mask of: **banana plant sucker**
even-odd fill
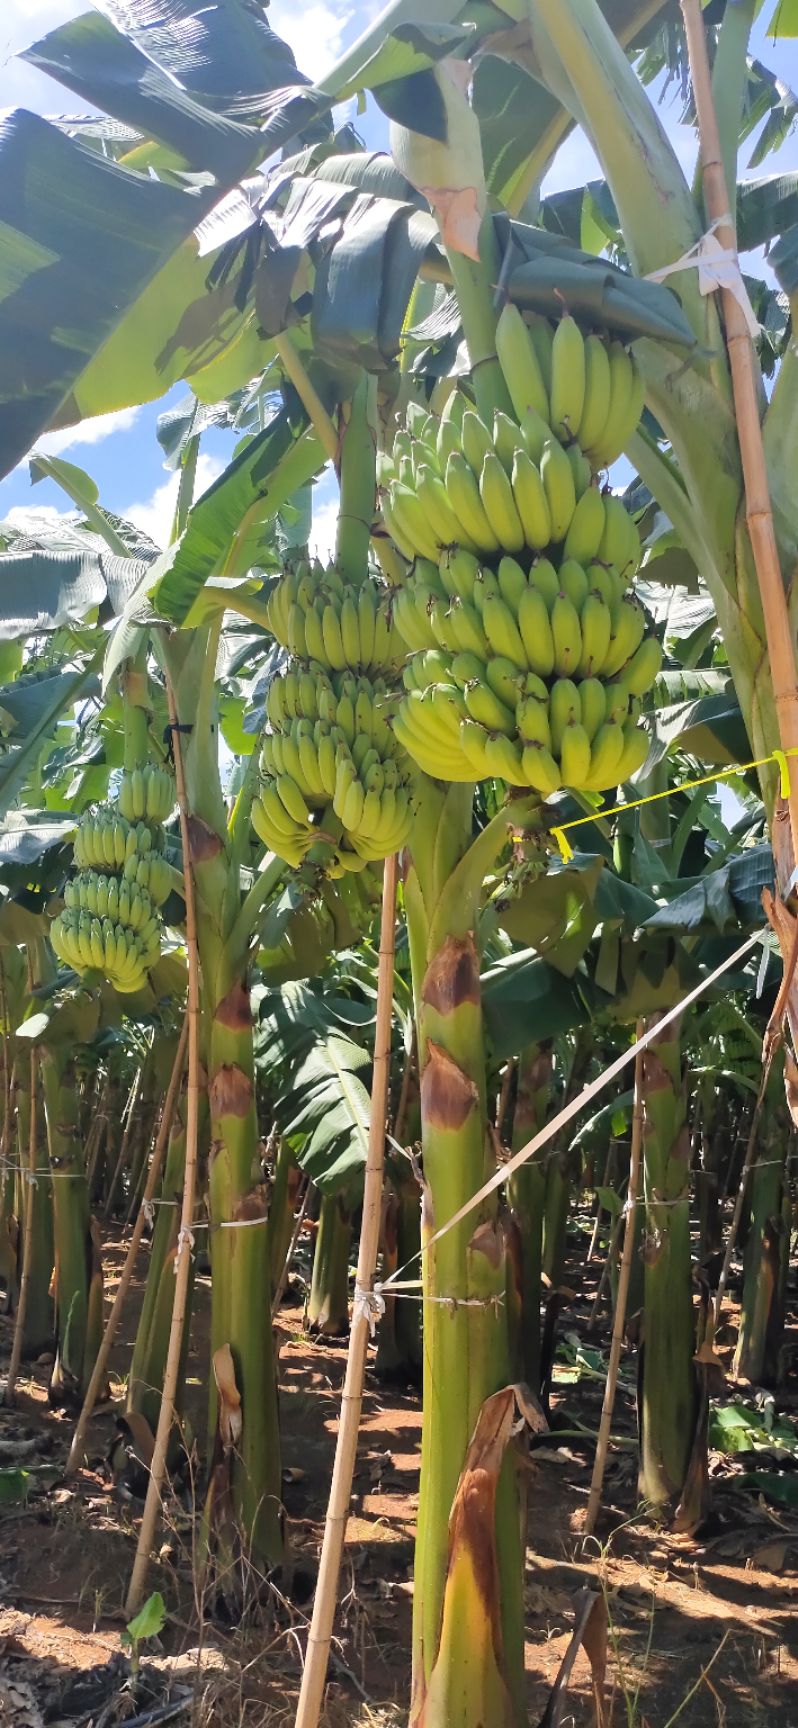
[[[158,647],[173,682],[180,725],[191,729],[181,737],[189,817],[188,821],[196,895],[202,1002],[203,1058],[207,1072],[210,1146],[209,1165],[212,1283],[211,1351],[230,1346],[244,1417],[240,1443],[227,1460],[234,1521],[256,1561],[274,1566],[282,1560],[281,1477],[275,1367],[271,1329],[262,1322],[269,1311],[271,1290],[266,1193],[260,1170],[249,981],[253,934],[263,902],[281,879],[285,866],[273,860],[242,899],[241,868],[249,858],[249,804],[245,790],[228,819],[220,775],[215,677],[221,620],[209,628],[183,632]],[[211,1441],[216,1434],[217,1398],[212,1374],[209,1425]]]
[[[755,754],[766,754],[778,741],[760,598],[748,534],[730,376],[715,295],[700,295],[696,268],[688,266],[667,279],[677,291],[695,332],[697,348],[689,358],[647,338],[634,348],[646,382],[646,400],[673,447],[667,458],[640,432],[632,439],[628,454],[695,559],[715,602],[734,680]],[[702,203],[689,186],[660,119],[595,0],[529,0],[530,29],[544,62],[553,53],[570,86],[569,106],[575,119],[584,125],[599,158],[618,209],[626,247],[637,275],[672,266],[697,244],[707,225]],[[785,577],[795,566],[798,514],[792,482],[798,427],[794,380],[796,356],[789,355],[763,422],[777,533]],[[740,120],[748,32],[741,28],[740,8],[728,8],[720,32],[714,75],[729,179],[733,177]],[[770,771],[763,776],[766,793],[772,795],[775,778]],[[752,20],[754,8],[746,2],[744,13]]]

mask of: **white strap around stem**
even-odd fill
[[[755,340],[759,334],[760,326],[753,309],[742,275],[736,250],[723,247],[718,239],[715,231],[718,226],[733,226],[730,215],[724,214],[714,220],[708,229],[695,244],[676,261],[659,269],[648,273],[645,279],[654,282],[662,282],[672,275],[691,268],[697,268],[699,291],[703,297],[717,290],[724,290],[732,293],[743,311],[750,335]]]

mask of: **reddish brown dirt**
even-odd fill
[[[733,1472],[717,1464],[712,1520],[700,1539],[678,1539],[653,1529],[636,1512],[633,1442],[612,1451],[598,1541],[585,1552],[580,1534],[590,1477],[591,1444],[553,1434],[525,1469],[529,1517],[526,1616],[529,1723],[538,1724],[572,1630],[575,1597],[586,1584],[605,1593],[609,1617],[613,1722],[625,1728],[667,1728],[677,1718],[689,1728],[794,1728],[798,1720],[798,1517],[771,1509],[737,1486]],[[286,1504],[295,1568],[265,1620],[233,1629],[213,1617],[211,1600],[195,1601],[188,1509],[173,1507],[150,1585],[163,1591],[169,1610],[160,1659],[197,1677],[196,1722],[206,1728],[289,1728],[296,1704],[299,1664],[328,1487],[345,1356],[342,1346],[305,1338],[298,1309],[286,1307],[279,1323]],[[134,1550],[139,1507],[118,1500],[100,1461],[113,1429],[109,1407],[92,1425],[91,1468],[34,1496],[26,1506],[0,1510],[0,1720],[4,1725],[2,1677],[30,1685],[48,1720],[96,1723],[96,1713],[71,1714],[63,1690],[79,1672],[101,1667],[120,1648],[121,1608]],[[380,1386],[369,1374],[325,1723],[395,1728],[406,1719],[420,1418],[418,1394]],[[35,1439],[37,1461],[63,1466],[72,1420],[46,1405],[47,1364],[40,1362],[24,1369],[17,1411],[0,1410],[0,1442],[8,1464],[7,1443]],[[598,1426],[601,1380],[582,1378],[577,1385],[555,1379],[552,1416],[561,1427]],[[189,1365],[189,1422],[202,1433],[209,1283],[199,1278]],[[579,1654],[564,1720],[586,1725],[591,1719],[588,1661]],[[112,1367],[125,1374],[141,1290],[135,1285]],[[630,1380],[623,1381],[613,1430],[632,1441],[634,1416]],[[591,1289],[560,1326],[584,1334]],[[110,1291],[123,1256],[118,1238],[106,1251]],[[8,1354],[11,1322],[2,1320],[0,1348]],[[780,1403],[798,1403],[790,1384]]]

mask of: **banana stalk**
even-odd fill
[[[30,1206],[33,1211],[29,1266],[29,1275],[22,1344],[23,1357],[32,1357],[52,1346],[54,1319],[53,1305],[50,1289],[53,1261],[53,1230],[52,1185],[43,1179],[35,1186],[24,1181],[21,1176],[17,1180],[16,1218],[14,1232],[15,1263],[12,1270],[12,1254],[8,1258],[8,1270],[14,1296],[19,1282],[26,1210]],[[31,1107],[29,1074],[31,1064],[25,1060],[18,1064],[18,1076],[15,1082],[17,1139],[18,1152],[15,1162],[21,1165],[27,1164]],[[13,1176],[6,1180],[13,1187]]]
[[[520,1525],[514,1464],[505,1458],[495,1497],[473,1505],[469,1527],[450,1523],[471,1442],[485,1401],[512,1381],[507,1311],[508,1257],[504,1222],[490,1201],[458,1224],[423,1257],[424,1334],[422,1459],[415,1567],[411,1724],[445,1728],[456,1719],[461,1728],[478,1728],[489,1700],[491,1728],[515,1728],[523,1719],[523,1648]],[[475,921],[482,881],[505,836],[500,820],[471,845],[472,787],[457,785],[443,792],[426,781],[415,823],[405,894],[418,1034],[423,1162],[422,1244],[477,1190],[494,1165],[486,1130],[485,1053]],[[491,1563],[473,1568],[476,1551]]]
[[[341,1336],[346,1334],[349,1324],[348,1297],[349,1256],[352,1234],[352,1214],[344,1194],[322,1196],[313,1262],[312,1276],[305,1321],[308,1331],[327,1336]]]
[[[280,1503],[281,1475],[272,1330],[262,1322],[270,1307],[271,1285],[265,1192],[260,1178],[258,1125],[255,1103],[253,1029],[249,1000],[250,948],[264,896],[279,881],[284,865],[263,873],[242,906],[240,887],[241,838],[228,825],[218,763],[218,722],[214,684],[219,623],[159,645],[169,665],[181,722],[190,716],[193,728],[183,750],[196,894],[202,1002],[203,1058],[207,1070],[210,1144],[209,1178],[212,1278],[211,1353],[229,1347],[245,1419],[236,1452],[229,1452],[224,1465],[234,1524],[257,1564],[269,1568],[280,1563],[283,1552]],[[209,1433],[212,1447],[217,1433],[218,1396],[212,1383],[209,1406]],[[211,1528],[223,1547],[222,1565],[230,1561],[225,1534]],[[219,1476],[214,1474],[211,1506],[218,1504]]]
[[[52,1172],[55,1267],[55,1300],[57,1353],[50,1384],[50,1397],[52,1402],[82,1404],[102,1335],[102,1268],[96,1236],[92,1227],[80,1129],[79,1108],[74,1071],[68,1051],[58,1046],[41,1050],[41,1069],[50,1167]]]

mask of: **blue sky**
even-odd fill
[[[168,402],[178,400],[184,392],[180,386],[160,402],[45,437],[40,446],[87,468],[98,484],[104,505],[134,519],[160,542],[168,535],[175,481],[164,471],[155,434],[156,418]],[[71,95],[15,57],[22,48],[60,23],[87,10],[84,0],[2,0],[0,7],[0,103],[1,107],[25,106],[43,114],[75,111]],[[376,6],[327,4],[322,0],[273,0],[268,13],[273,27],[290,41],[301,67],[312,76],[321,76],[375,15]],[[26,508],[64,509],[64,497],[49,481],[30,487],[26,463],[0,484],[0,519]],[[560,153],[545,188],[550,191],[579,183],[599,170],[583,135],[575,133]],[[793,88],[798,82],[798,43],[766,41],[761,22],[755,32],[753,51]],[[205,435],[198,477],[201,487],[213,480],[232,452],[232,439],[216,431]],[[678,126],[678,97],[662,113],[684,169],[691,171],[695,158],[695,141],[691,130]],[[385,146],[387,124],[372,102],[364,115],[356,117],[358,129],[371,149]],[[328,541],[335,504],[331,489],[321,483],[316,524],[320,547]],[[798,134],[765,164],[768,172],[798,169]],[[746,151],[741,158],[741,173],[745,173]]]

